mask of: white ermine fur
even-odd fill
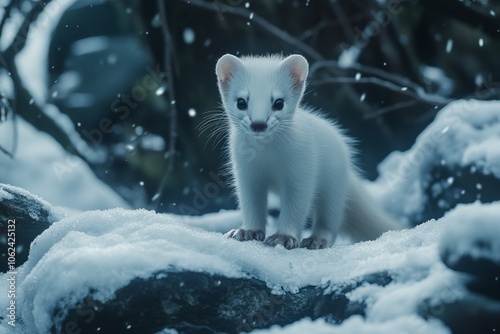
[[[278,56],[238,58],[227,53],[218,60],[216,67],[219,88],[224,108],[229,120],[229,147],[230,163],[243,220],[242,228],[229,231],[226,236],[239,240],[262,240],[270,246],[282,245],[289,250],[300,246],[311,249],[324,248],[332,245],[340,229],[344,229],[356,241],[374,239],[389,229],[397,229],[398,225],[378,207],[365,191],[353,164],[351,142],[337,125],[316,113],[301,107],[300,103],[305,89],[309,63],[300,55],[292,55],[284,59]],[[280,199],[281,211],[277,221],[277,233],[265,238],[268,193],[275,193]],[[302,232],[308,217],[313,221],[311,237],[301,240]]]

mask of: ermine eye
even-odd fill
[[[237,108],[240,110],[246,110],[248,106],[247,107],[247,102],[242,98],[238,98],[237,101]]]
[[[284,106],[284,102],[283,99],[278,99],[274,101],[273,106],[273,110],[278,110],[276,111],[282,110]]]

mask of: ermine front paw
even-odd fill
[[[302,240],[301,244],[301,248],[314,249],[320,249],[327,248],[328,244],[326,240],[322,238],[314,237],[310,237]]]
[[[260,230],[248,230],[240,228],[238,229],[234,229],[226,233],[225,236],[228,238],[232,238],[241,241],[249,241],[253,240],[262,241],[264,240],[265,235],[264,231]]]
[[[264,242],[266,245],[273,246],[281,245],[285,247],[287,249],[291,249],[299,247],[299,243],[297,239],[291,236],[283,234],[273,234],[265,239]]]

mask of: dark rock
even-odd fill
[[[448,267],[453,270],[461,272],[470,274],[478,278],[483,279],[487,281],[493,281],[496,279],[500,279],[500,264],[492,259],[488,258],[478,258],[469,254],[459,255],[461,256],[455,260],[454,255],[450,250],[446,250],[441,253],[441,258],[443,262]]]
[[[423,182],[422,187],[424,193],[427,197],[421,212],[410,219],[414,225],[433,219],[441,218],[445,213],[454,208],[457,204],[464,203],[471,203],[478,200],[484,203],[488,203],[500,200],[500,179],[485,171],[481,167],[471,166],[464,167],[460,166],[436,165],[430,169],[428,176],[422,178]]]
[[[494,299],[498,302],[500,302],[500,275],[491,279],[472,279],[466,283],[466,287],[471,291],[478,294],[485,296],[489,298]],[[500,312],[498,316],[500,319]]]
[[[458,272],[467,274],[467,279],[464,285],[471,291],[496,301],[500,301],[500,257],[497,250],[498,236],[495,231],[498,231],[497,226],[498,222],[494,219],[490,220],[485,219],[480,221],[468,220],[458,222],[452,221],[444,232],[439,247],[440,256],[443,263],[449,268]]]
[[[252,278],[231,278],[194,272],[161,272],[148,279],[136,279],[127,286],[117,291],[114,299],[103,304],[88,297],[68,313],[61,326],[52,328],[52,333],[66,332],[70,329],[83,333],[131,333],[155,333],[165,328],[174,328],[180,333],[233,333],[248,332],[257,328],[267,328],[274,324],[285,325],[306,317],[313,318],[326,317],[333,322],[339,322],[355,314],[365,315],[365,303],[350,302],[344,294],[364,284],[388,285],[392,278],[386,273],[379,273],[363,277],[344,284],[336,284],[337,289],[327,289],[320,287],[308,287],[301,289],[296,293],[273,294],[270,288],[262,281]],[[63,310],[59,310],[55,313],[56,318],[63,317]]]
[[[418,312],[424,319],[433,318],[437,318],[444,322],[450,329],[452,333],[457,334],[484,333],[493,333],[500,328],[500,302],[472,293],[468,293],[464,295],[457,291],[453,294],[436,302],[427,300],[420,305]]]
[[[8,265],[8,244],[14,241],[16,251],[15,260],[15,266],[17,267],[23,264],[27,260],[31,242],[57,219],[52,206],[39,198],[19,188],[4,184],[0,184],[0,192],[5,193],[0,200],[0,234],[1,254],[0,271],[5,272],[9,270]],[[8,238],[8,225],[15,226],[14,240]]]
[[[442,235],[442,238],[439,244],[439,251],[441,259],[446,266],[455,271],[470,274],[475,278],[487,281],[492,281],[500,279],[500,256],[497,251],[499,242],[497,233],[498,229],[498,221],[495,219],[482,218],[478,217],[480,221],[468,219],[461,221],[453,221],[448,224]]]

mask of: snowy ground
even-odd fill
[[[412,333],[448,333],[447,329],[437,321],[425,321],[416,315],[417,308],[425,299],[437,304],[443,301],[451,301],[464,297],[463,277],[448,269],[439,259],[439,245],[442,238],[451,238],[450,234],[443,237],[443,231],[449,230],[451,226],[475,226],[469,223],[487,216],[490,221],[500,213],[500,203],[490,204],[474,204],[460,206],[438,221],[431,221],[409,230],[388,232],[376,241],[347,245],[338,245],[326,250],[312,251],[303,249],[287,250],[281,247],[269,248],[258,242],[243,243],[224,238],[221,233],[204,231],[190,225],[190,221],[183,218],[141,210],[114,209],[103,211],[91,211],[70,216],[54,224],[37,238],[31,247],[29,260],[18,270],[16,303],[20,319],[17,326],[21,333],[47,333],[55,320],[52,315],[56,307],[71,308],[93,291],[93,297],[102,301],[110,300],[117,289],[126,285],[134,278],[147,278],[161,269],[186,270],[220,274],[230,277],[254,277],[264,281],[277,293],[284,291],[293,292],[310,285],[336,288],[335,283],[345,282],[363,275],[386,270],[391,273],[393,280],[388,286],[364,285],[346,295],[351,300],[368,301],[366,320],[356,315],[337,327],[320,320],[314,321],[304,320],[283,329],[271,328],[268,333],[304,333],[310,330],[319,333],[335,328],[341,333],[356,332],[399,332],[405,328]],[[4,273],[0,282],[0,293],[6,296],[8,283]],[[225,213],[226,224],[234,223],[237,216]],[[482,234],[491,236],[496,230],[487,228]],[[0,309],[6,309],[8,300],[2,298]],[[255,331],[262,334],[268,331]]]

